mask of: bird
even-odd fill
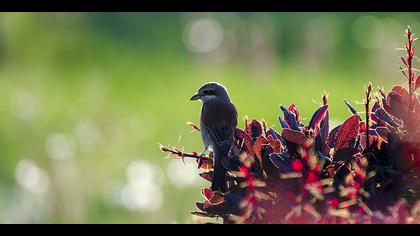
[[[208,82],[201,86],[196,94],[191,97],[190,101],[201,100],[202,104],[200,119],[200,131],[205,148],[203,154],[208,150],[213,152],[214,169],[211,190],[226,193],[226,179],[227,169],[223,164],[223,159],[228,158],[229,150],[234,142],[234,138],[237,125],[237,111],[229,96],[227,89],[222,84],[215,82]]]

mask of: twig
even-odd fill
[[[167,152],[171,154],[169,155],[174,155],[181,158],[186,157],[188,157],[196,159],[200,159],[202,158],[207,159],[210,157],[205,155],[200,156],[197,152],[188,153],[181,151],[174,147],[175,148],[169,148],[160,144],[159,144],[162,152]]]
[[[402,57],[403,64],[404,63],[407,67],[408,76],[409,98],[409,108],[411,112],[413,110],[414,102],[413,95],[415,83],[415,78],[414,80],[416,70],[412,67],[412,61],[414,57],[415,49],[413,46],[414,39],[412,38],[413,36],[412,32],[410,27],[408,26],[406,31],[407,43],[404,44],[407,53],[407,57],[405,61]]]
[[[371,94],[372,90],[372,85],[373,84],[369,83],[365,93],[366,93],[365,107],[366,113],[366,149],[369,149],[369,145],[370,143],[369,138],[369,133],[370,125],[369,127],[370,117],[370,109],[369,105],[372,98]]]

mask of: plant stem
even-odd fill
[[[366,113],[366,149],[370,148],[369,147],[370,142],[369,141],[369,128],[370,130],[369,123],[369,115],[370,117],[369,110],[369,101],[367,101],[365,105]]]
[[[366,149],[368,149],[370,144],[370,138],[369,134],[370,126],[369,124],[370,120],[370,108],[369,106],[371,99],[372,84],[370,82],[366,91],[366,99],[365,103],[366,117]]]
[[[412,60],[414,56],[412,53],[413,48],[412,45],[413,40],[412,37],[412,32],[410,27],[408,25],[407,32],[407,36],[408,44],[406,48],[407,52],[408,75],[409,89],[409,110],[412,111],[413,109],[414,102],[413,99],[413,88],[414,74],[412,66]]]
[[[164,152],[169,152],[169,153],[177,156],[182,158],[183,157],[188,157],[197,159],[202,158],[203,158],[205,159],[210,157],[206,156],[201,156],[198,154],[194,152],[195,153],[186,153],[175,148],[169,148],[162,145],[160,145],[160,149]]]

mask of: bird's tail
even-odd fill
[[[223,145],[219,150],[213,153],[214,155],[214,170],[212,184],[212,190],[215,191],[219,191],[223,193],[226,192],[226,176],[227,172],[225,168],[222,163],[222,159],[224,158],[228,158],[228,154],[230,146],[231,145]]]

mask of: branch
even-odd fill
[[[406,32],[407,39],[407,43],[404,44],[407,53],[407,57],[406,60],[403,60],[404,64],[407,66],[408,72],[409,93],[409,104],[410,111],[412,111],[414,107],[414,102],[413,95],[415,83],[414,75],[414,71],[416,71],[412,66],[412,60],[414,56],[415,51],[415,47],[413,47],[413,44],[414,40],[412,37],[413,35],[410,27],[408,25]]]
[[[196,159],[207,159],[211,157],[204,155],[200,155],[196,152],[188,153],[182,151],[174,147],[173,148],[169,148],[160,144],[159,144],[162,152],[166,152],[169,153],[170,157],[172,155],[174,155],[180,158],[187,157],[188,157]]]
[[[369,149],[369,143],[370,145],[369,138],[369,133],[370,125],[369,127],[370,117],[370,110],[369,105],[372,98],[371,94],[372,90],[372,85],[373,84],[369,83],[365,93],[366,93],[365,107],[366,113],[366,149]]]

